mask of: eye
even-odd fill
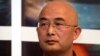
[[[46,23],[40,23],[40,26],[44,26],[48,24]]]
[[[48,21],[44,20],[39,20],[39,26],[43,26],[47,25]]]
[[[58,26],[61,26],[65,24],[62,23],[54,23]]]
[[[56,25],[63,25],[60,23],[56,23]]]

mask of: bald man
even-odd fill
[[[37,30],[39,39],[40,47],[42,48],[43,52],[43,56],[76,56],[72,46],[73,46],[73,41],[78,38],[79,34],[80,36],[81,29],[78,25],[78,19],[77,14],[75,10],[69,3],[61,1],[54,1],[49,3],[42,9],[42,10],[39,16],[39,20]]]

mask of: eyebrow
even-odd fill
[[[41,18],[40,17],[38,21],[48,20],[44,17]]]
[[[59,17],[58,17],[54,20],[57,21],[65,21],[63,18]]]

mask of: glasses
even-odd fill
[[[45,30],[49,28],[50,27],[52,27],[58,30],[61,30],[66,29],[70,27],[77,27],[77,25],[67,25],[65,22],[59,21],[52,23],[44,21],[40,21],[39,23],[38,21],[38,28],[43,29],[41,30]]]

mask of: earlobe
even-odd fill
[[[80,27],[76,27],[74,31],[74,40],[76,40],[80,34],[81,32],[81,28]]]

